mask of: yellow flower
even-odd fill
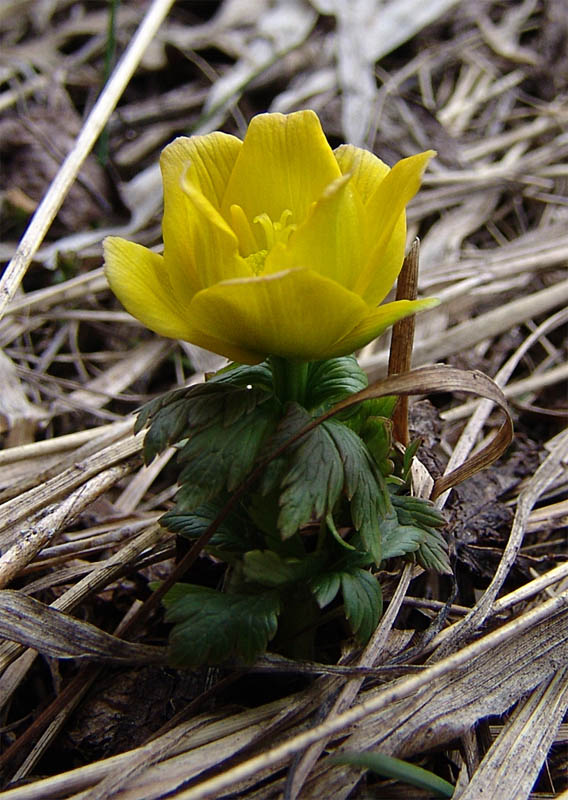
[[[111,236],[105,240],[105,271],[111,287],[126,309],[151,329],[165,336],[182,339],[242,363],[255,364],[269,355],[304,361],[324,359],[348,354],[368,343],[399,319],[436,304],[436,300],[400,301],[379,305],[394,283],[403,262],[406,232],[406,206],[419,188],[422,174],[433,150],[401,160],[391,169],[370,152],[348,145],[331,150],[317,116],[309,110],[288,114],[263,114],[252,118],[244,141],[221,132],[177,139],[164,149],[160,159],[164,187],[163,256],[135,243]]]

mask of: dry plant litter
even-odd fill
[[[363,778],[364,770],[331,762],[336,751],[375,749],[427,765],[456,783],[455,798],[560,796],[567,788],[566,730],[561,724],[568,707],[568,630],[566,364],[568,225],[568,17],[563,0],[437,0],[428,4],[414,0],[273,0],[200,3],[166,0],[116,2],[116,36],[120,59],[103,89],[103,62],[108,40],[109,4],[90,0],[7,0],[0,9],[0,152],[2,156],[2,258],[7,264],[0,283],[0,435],[0,617],[0,699],[6,798],[241,798],[409,797],[407,786]],[[510,401],[518,431],[508,458],[437,501],[446,505],[461,597],[452,604],[450,584],[408,566],[387,576],[388,609],[364,652],[344,653],[338,665],[302,664],[309,681],[285,696],[245,708],[239,696],[239,674],[209,676],[213,684],[185,687],[150,721],[130,708],[141,696],[127,693],[125,723],[142,728],[135,746],[101,741],[89,753],[89,731],[73,728],[73,715],[114,676],[116,697],[126,670],[152,670],[151,683],[175,684],[160,661],[164,650],[134,635],[144,577],[162,575],[175,553],[175,538],[156,523],[176,491],[167,477],[171,451],[144,468],[131,414],[142,402],[166,388],[197,381],[220,364],[216,356],[148,334],[111,300],[101,269],[101,240],[110,232],[151,245],[159,239],[160,184],[156,154],[175,134],[223,129],[241,134],[253,112],[315,108],[330,138],[371,148],[389,162],[432,145],[440,153],[409,211],[410,238],[421,235],[419,293],[441,297],[443,305],[417,322],[413,367],[441,361],[491,374]],[[501,422],[492,399],[473,400],[460,392],[433,406],[411,403],[411,423],[425,440],[424,486],[486,445]],[[381,340],[365,349],[361,361],[372,381],[384,377],[390,353]],[[92,149],[106,128],[111,160],[101,166]],[[259,675],[293,669],[268,658],[257,665]],[[164,638],[155,619],[139,632]],[[94,737],[105,734],[105,714]]]

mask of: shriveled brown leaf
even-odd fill
[[[474,800],[482,796],[491,800],[512,800],[529,795],[568,708],[568,670],[565,666],[536,688],[527,699],[522,701],[476,771],[467,787],[455,796],[461,800]]]
[[[20,592],[11,590],[1,590],[0,595],[0,635],[8,639],[36,650],[42,654],[56,658],[94,659],[112,663],[132,663],[159,662],[165,659],[165,649],[125,641],[103,631],[91,624],[74,618],[63,612],[48,606]]]
[[[339,403],[327,414],[317,420],[314,424],[358,403],[366,399],[391,395],[424,395],[441,392],[466,392],[492,401],[501,408],[505,416],[504,421],[491,441],[459,467],[436,480],[432,494],[433,499],[492,463],[501,456],[512,440],[513,434],[513,422],[504,396],[500,388],[485,374],[475,371],[464,371],[440,364],[429,367],[422,367],[407,373],[396,375],[377,381],[359,393]]]

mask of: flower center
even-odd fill
[[[239,252],[245,259],[254,274],[258,275],[263,272],[266,258],[271,249],[278,243],[286,245],[290,236],[297,226],[289,221],[292,216],[292,212],[289,208],[283,211],[278,221],[274,222],[266,212],[257,215],[253,220],[253,225],[259,224],[262,230],[257,237],[253,234],[251,226],[242,208],[235,204],[230,207],[231,226],[237,237],[239,244]],[[266,246],[258,249],[260,244]]]
[[[266,242],[266,250],[271,250],[274,245],[279,242],[286,244],[291,234],[297,226],[289,222],[293,212],[289,209],[285,209],[282,213],[279,221],[273,222],[267,213],[264,212],[253,219],[253,224],[260,224],[263,230]]]
[[[268,250],[264,249],[251,254],[245,257],[245,260],[252,271],[254,275],[258,275],[262,273],[264,266]]]

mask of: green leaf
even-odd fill
[[[221,663],[230,658],[239,658],[248,663],[252,663],[258,655],[264,652],[269,642],[276,633],[280,603],[278,591],[271,591],[248,595],[227,594],[211,589],[190,584],[176,584],[166,595],[163,602],[166,607],[166,622],[175,623],[169,638],[169,661],[173,667],[195,667],[205,664]]]
[[[383,558],[386,559],[403,556],[417,551],[424,540],[426,534],[423,528],[413,525],[401,525],[395,513],[392,516],[384,520],[381,526],[382,541],[383,547]]]
[[[302,562],[297,560],[284,559],[272,550],[255,550],[246,553],[244,557],[243,572],[245,580],[258,583],[264,586],[277,587],[295,580],[295,568]]]
[[[311,415],[301,405],[294,403],[289,403],[286,407],[284,415],[280,418],[276,427],[271,436],[267,438],[261,456],[265,458],[277,451],[292,439],[308,424],[313,421]],[[298,442],[294,442],[278,457],[273,459],[267,464],[260,481],[260,491],[264,496],[280,489],[280,485],[294,449],[298,447]]]
[[[437,509],[431,501],[427,499],[405,495],[391,494],[391,500],[398,516],[399,521],[403,524],[412,524],[423,525],[427,527],[442,527],[445,523],[445,519],[441,512]]]
[[[339,755],[332,757],[331,762],[339,764],[346,764],[365,768],[387,778],[395,779],[443,797],[452,797],[454,793],[454,786],[431,772],[411,763],[377,752],[370,752],[360,753],[345,751]]]
[[[346,419],[346,424],[357,433],[360,433],[366,421],[370,417],[381,417],[390,419],[395,409],[398,398],[397,396],[387,396],[385,397],[368,399],[356,406],[356,411]],[[342,418],[340,414],[335,418]]]
[[[444,525],[445,521],[443,516],[429,500],[393,493],[391,499],[399,524],[398,530],[394,525],[384,536],[385,547],[391,548],[385,558],[408,553],[416,551],[416,560],[426,569],[433,570],[445,574],[451,574],[451,568],[448,555],[448,545],[443,535],[435,529]],[[412,542],[414,530],[418,535],[417,541],[419,546],[413,548],[409,547],[402,554],[399,550]]]
[[[326,522],[327,528],[338,545],[343,548],[351,551],[356,550],[355,546],[343,539],[338,531],[331,513],[326,516]]]
[[[444,574],[452,574],[451,564],[449,560],[448,545],[444,537],[441,532],[431,528],[424,528],[424,537],[416,556],[418,563],[426,569],[435,571]]]
[[[317,409],[317,415],[321,414],[346,397],[367,387],[368,381],[366,374],[353,356],[346,356],[322,361],[312,362],[309,366],[306,394],[306,406],[312,410]]]
[[[244,387],[249,386],[256,388],[261,388],[268,392],[272,392],[272,371],[267,361],[251,366],[232,363],[218,371],[209,381],[209,383],[229,383]]]
[[[271,405],[262,405],[247,414],[231,420],[231,424],[227,427],[216,426],[207,428],[192,435],[179,452],[178,461],[186,464],[178,479],[181,487],[176,499],[178,509],[186,512],[194,509],[214,497],[225,489],[231,492],[242,482],[252,469],[264,439],[271,431],[275,423],[275,408]]]
[[[334,571],[317,576],[310,581],[310,588],[315,600],[321,609],[333,601],[339,591],[341,584],[341,573]]]
[[[311,430],[289,448],[287,468],[281,482],[282,489],[279,500],[281,509],[278,520],[278,526],[282,536],[286,538],[292,536],[299,528],[313,517],[320,518],[330,512],[340,496],[344,481],[344,475],[341,457],[324,423]],[[299,420],[303,418],[305,424],[312,419],[306,410],[293,404],[289,412],[294,419],[294,428]]]
[[[253,523],[264,536],[264,546],[276,552],[281,556],[288,557],[302,558],[306,551],[301,537],[295,537],[285,540],[280,536],[277,525],[279,512],[278,499],[278,491],[276,490],[265,496],[255,491],[247,496],[246,507],[247,513]]]
[[[157,453],[161,452],[168,446],[179,442],[210,427],[226,428],[246,416],[264,404],[275,408],[272,396],[263,389],[219,382],[211,381],[207,383],[169,393],[145,406],[140,413],[136,425],[137,431],[149,423],[149,429],[144,442],[145,463],[150,463]]]
[[[315,554],[304,555],[302,558],[284,557],[271,550],[254,550],[246,553],[244,557],[243,572],[245,580],[258,583],[262,586],[275,587],[300,581],[305,581],[321,570],[323,560]]]
[[[134,432],[138,433],[148,424],[149,420],[155,416],[164,406],[172,404],[177,400],[185,398],[188,392],[187,388],[172,390],[164,394],[143,405],[138,412],[137,418],[134,427]]]
[[[341,573],[341,585],[345,609],[345,614],[358,641],[363,644],[367,642],[378,624],[382,611],[382,592],[378,580],[365,570],[357,568]]]
[[[402,479],[407,483],[409,479],[412,462],[422,442],[422,438],[417,438],[408,444],[404,452],[402,467]]]
[[[262,546],[262,537],[254,529],[243,515],[234,512],[222,522],[213,535],[205,549],[208,552],[222,556],[227,561],[230,554],[238,555]],[[224,504],[225,498],[201,505],[192,512],[188,513],[179,510],[177,506],[163,516],[160,520],[160,524],[172,532],[192,540],[198,539],[209,527],[216,518]]]
[[[365,547],[372,555],[378,567],[382,559],[380,522],[391,510],[390,496],[382,477],[376,468],[364,443],[355,432],[345,425],[335,420],[330,420],[323,423],[334,440],[342,461],[344,470],[345,491],[351,503],[351,515],[354,527],[359,531]]]
[[[385,477],[391,475],[394,471],[394,464],[391,458],[393,442],[392,439],[392,432],[393,424],[391,420],[383,417],[368,417],[362,429],[360,434],[376,463],[381,474]]]
[[[138,416],[134,429],[136,434],[151,421],[151,429],[146,435],[144,443],[144,454],[146,465],[150,463],[157,453],[161,452],[170,444],[180,440],[183,436],[187,424],[185,410],[187,399],[187,390],[183,389],[168,393],[144,406]]]
[[[352,574],[354,569],[369,566],[373,560],[369,553],[358,550],[352,549],[343,552],[341,556],[325,571],[311,578],[309,582],[310,589],[314,597],[320,608],[322,608],[334,600],[340,588],[343,573]]]
[[[367,551],[359,550],[354,550],[352,551],[343,551],[337,560],[333,563],[333,568],[339,572],[349,572],[355,568],[372,566],[373,562],[373,558]]]

